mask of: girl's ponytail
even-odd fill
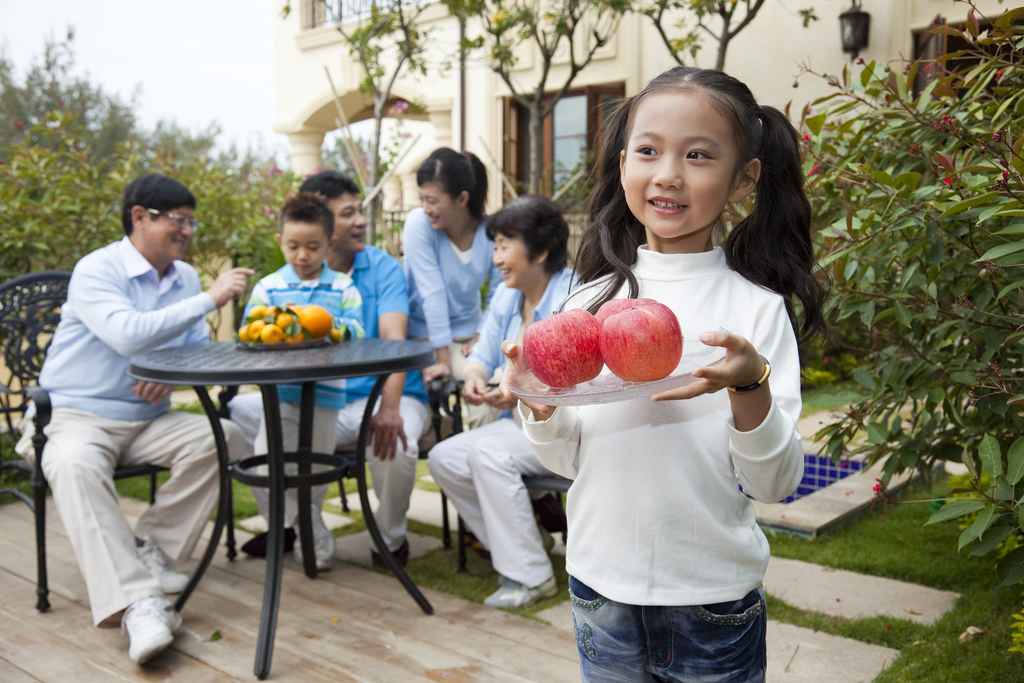
[[[803,189],[804,176],[801,164],[798,134],[785,115],[774,107],[762,107],[756,105],[756,121],[752,121],[751,142],[759,144],[752,156],[760,160],[761,168],[753,209],[750,214],[732,229],[723,248],[731,268],[750,280],[782,295],[791,321],[801,340],[806,340],[825,330],[823,306],[825,288],[814,275],[815,260],[811,238],[811,207]],[[794,295],[802,304],[802,324],[798,326],[792,300]]]
[[[482,161],[472,152],[464,151],[461,155],[466,158],[471,166],[475,182],[473,189],[468,192],[470,196],[467,207],[471,215],[479,221],[483,220],[484,212],[484,204],[486,200],[488,187],[488,180],[486,168]]]

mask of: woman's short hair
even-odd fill
[[[486,225],[486,236],[492,240],[499,234],[511,239],[518,239],[524,243],[527,257],[532,261],[546,251],[545,271],[553,274],[567,265],[569,228],[558,206],[549,198],[538,195],[523,195],[508,203],[496,213],[488,217]]]

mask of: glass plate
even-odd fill
[[[320,338],[297,341],[265,342],[244,342],[236,339],[236,346],[244,350],[253,351],[288,350],[295,349],[312,348],[325,346],[331,343],[329,337],[320,337]]]
[[[682,357],[675,371],[666,378],[649,382],[628,382],[604,370],[603,374],[591,381],[564,388],[550,387],[540,381],[528,370],[513,377],[508,388],[519,399],[539,404],[555,406],[577,406],[612,403],[649,397],[657,393],[682,387],[698,380],[690,373],[697,367],[716,365],[724,360],[726,350],[722,347],[708,346],[697,340],[692,341],[684,340]]]

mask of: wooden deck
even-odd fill
[[[429,590],[424,592],[436,611],[431,617],[421,612],[396,579],[340,562],[316,580],[307,579],[288,553],[286,558],[271,680],[316,683],[450,681],[454,683],[492,683],[563,682],[579,680],[577,652],[572,634],[531,620]],[[220,551],[183,612],[184,623],[171,647],[141,668],[127,659],[128,639],[117,629],[93,628],[85,587],[62,525],[52,505],[48,511],[47,549],[52,609],[43,615],[35,610],[35,554],[32,515],[23,504],[0,506],[0,681],[7,683],[37,682],[178,681],[193,683],[257,680],[252,673],[263,586],[264,561],[241,557],[230,563]],[[123,506],[132,524],[145,504],[124,500]],[[197,549],[197,557],[205,546],[205,537]],[[221,639],[209,640],[218,631]]]

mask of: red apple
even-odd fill
[[[624,309],[606,316],[602,325],[600,346],[602,358],[612,373],[626,381],[641,382],[658,380],[668,376],[679,364],[682,352],[683,338],[678,320],[672,310],[660,303],[650,300],[623,300],[633,304],[629,306],[617,305]]]
[[[539,380],[551,387],[568,387],[593,379],[601,372],[603,365],[600,349],[600,327],[593,315],[581,308],[554,315],[530,325],[525,332],[522,343],[524,359],[528,367]]]
[[[656,303],[654,299],[641,298],[636,299],[613,299],[606,302],[600,307],[595,316],[599,324],[603,326],[604,321],[611,315],[618,313],[639,305],[651,303]]]

